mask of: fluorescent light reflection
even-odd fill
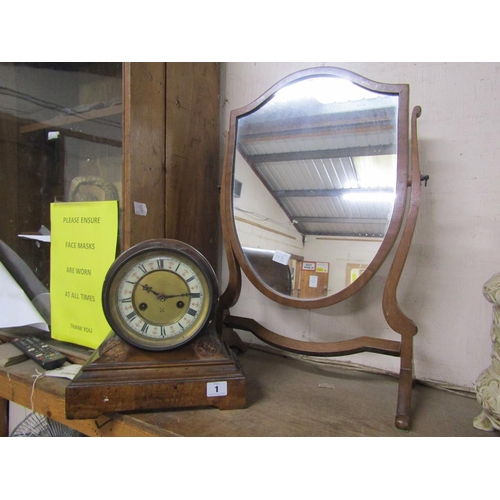
[[[376,93],[358,86],[350,81],[334,77],[317,77],[307,79],[294,83],[282,88],[276,93],[274,98],[278,101],[283,102],[288,102],[307,98],[316,100],[322,104],[342,103],[346,102],[381,97]]]
[[[396,197],[395,193],[386,192],[382,191],[376,192],[378,191],[369,192],[363,191],[365,192],[352,192],[346,193],[342,195],[342,199],[353,202],[379,202],[394,203]]]

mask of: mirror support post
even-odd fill
[[[411,395],[414,382],[413,357],[413,337],[417,334],[418,329],[414,322],[402,312],[397,300],[397,288],[409,250],[414,233],[420,205],[421,185],[420,181],[421,177],[418,150],[417,120],[421,113],[421,108],[418,106],[413,109],[411,120],[411,176],[410,205],[402,236],[393,261],[384,290],[382,305],[385,319],[391,328],[401,335],[401,356],[397,412],[395,423],[396,427],[405,430],[409,429],[411,406]]]
[[[230,227],[233,223],[232,218],[232,204],[231,200],[232,194],[233,173],[232,164],[234,157],[233,146],[235,139],[229,130],[226,148],[222,180],[221,199],[221,223],[222,233],[229,274],[229,281],[226,289],[220,298],[220,310],[224,311],[237,304],[241,289],[241,271],[234,254],[232,240],[230,234]]]
[[[221,227],[225,254],[228,267],[229,280],[226,288],[220,297],[219,307],[216,316],[217,331],[222,332],[222,338],[229,345],[237,348],[243,352],[248,348],[246,343],[242,341],[238,334],[230,327],[225,324],[225,316],[229,314],[229,309],[235,305],[239,298],[241,290],[241,270],[237,262],[234,254],[229,230],[229,226],[232,222],[231,214],[232,210],[226,208],[232,205],[231,200],[232,190],[226,187],[232,186],[233,170],[225,165],[223,170],[221,196]],[[231,133],[229,132],[225,151],[224,162],[233,162],[232,147],[232,142],[234,139]]]

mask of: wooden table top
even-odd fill
[[[417,385],[415,389],[415,420],[409,432],[398,430],[394,426],[398,381],[395,377],[364,372],[287,357],[283,355],[252,348],[238,356],[247,380],[247,408],[234,410],[221,410],[213,408],[179,409],[149,413],[103,415],[96,419],[66,421],[64,392],[69,380],[49,377],[35,378],[38,367],[33,361],[26,361],[7,368],[0,368],[0,397],[34,410],[90,436],[212,436],[216,437],[291,436],[321,437],[328,436],[349,436],[488,435],[472,428],[472,420],[479,410],[476,400]],[[466,413],[463,422],[452,420],[465,407]]]

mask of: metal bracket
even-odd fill
[[[424,186],[427,187],[427,184],[430,178],[430,176],[428,175],[421,175],[420,177],[420,181],[421,183],[424,182]]]

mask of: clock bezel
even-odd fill
[[[183,242],[171,239],[155,239],[145,241],[135,245],[124,252],[117,258],[108,271],[103,284],[102,295],[102,304],[105,316],[110,326],[115,333],[126,342],[136,347],[151,351],[163,351],[175,349],[189,342],[199,335],[215,317],[219,299],[219,289],[216,274],[208,261],[198,250]],[[198,318],[184,332],[165,338],[154,338],[143,335],[132,328],[124,319],[119,310],[119,287],[125,276],[130,269],[149,257],[172,257],[187,263],[195,273],[201,284],[206,297]],[[135,304],[133,304],[136,312],[140,314]]]

